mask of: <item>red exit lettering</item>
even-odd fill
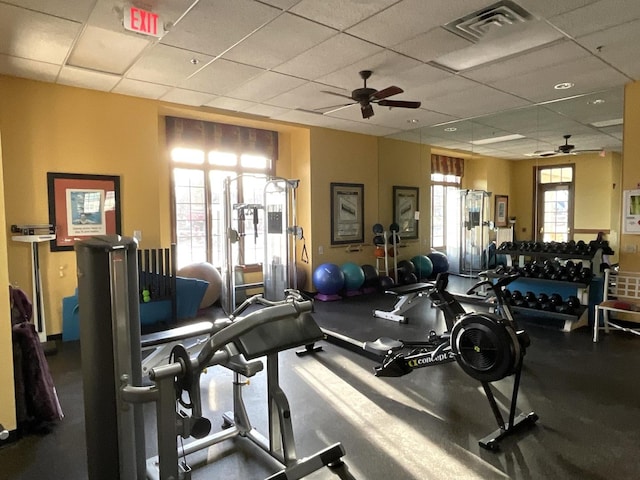
[[[161,36],[162,32],[159,31],[159,27],[160,23],[158,14],[151,12],[132,6],[131,6],[127,12],[129,14],[125,16],[124,23],[124,27],[129,30],[157,37]]]

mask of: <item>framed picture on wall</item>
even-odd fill
[[[500,195],[496,195],[495,199],[495,203],[494,222],[496,227],[506,227],[508,224],[508,196]]]
[[[394,222],[399,225],[399,233],[402,239],[417,239],[419,232],[418,228],[419,216],[419,187],[393,186],[393,214]]]
[[[364,243],[364,185],[351,183],[331,183],[331,245]]]
[[[640,234],[640,189],[635,189],[633,190],[625,190],[624,193],[623,216],[622,220],[623,226],[623,234]]]
[[[49,223],[56,226],[56,239],[50,242],[50,251],[71,251],[76,241],[85,239],[96,235],[121,234],[120,185],[120,176],[91,175],[67,173],[55,173],[47,173],[49,213]]]

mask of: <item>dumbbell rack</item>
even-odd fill
[[[579,282],[528,277],[521,277],[510,285],[510,290],[533,291],[537,295],[541,293],[555,293],[566,292],[562,297],[567,297],[569,292],[580,300],[581,307],[571,314],[557,312],[518,306],[511,306],[514,313],[525,314],[532,317],[560,320],[564,321],[562,331],[569,332],[589,323],[589,307],[591,296],[591,279],[587,282]],[[602,261],[602,248],[592,253],[584,254],[552,252],[514,250],[501,250],[497,253],[504,255],[507,260],[507,266],[514,266],[523,267],[525,263],[525,258],[538,259],[549,259],[585,261],[589,262],[594,275],[598,275]],[[517,264],[513,264],[513,258],[517,258]]]

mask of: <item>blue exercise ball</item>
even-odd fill
[[[428,278],[432,275],[433,269],[433,265],[431,260],[428,256],[424,255],[416,255],[411,259],[411,263],[415,266],[415,276],[419,279]]]
[[[438,251],[433,251],[428,254],[433,266],[433,270],[432,274],[435,276],[439,273],[443,273],[449,271],[449,261],[445,253]]]
[[[365,275],[363,270],[360,266],[355,263],[351,262],[345,262],[341,267],[344,277],[344,286],[345,290],[350,291],[354,291],[359,289],[364,283],[365,279]]]
[[[344,275],[341,269],[338,265],[330,263],[325,263],[317,267],[313,273],[312,279],[315,287],[319,293],[326,295],[335,295],[344,287],[345,279]]]

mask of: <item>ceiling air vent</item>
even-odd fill
[[[467,39],[472,42],[476,43],[491,32],[506,26],[511,26],[520,23],[524,23],[533,18],[533,15],[528,12],[518,5],[511,1],[507,0],[503,0],[499,2],[446,24],[444,28]]]

